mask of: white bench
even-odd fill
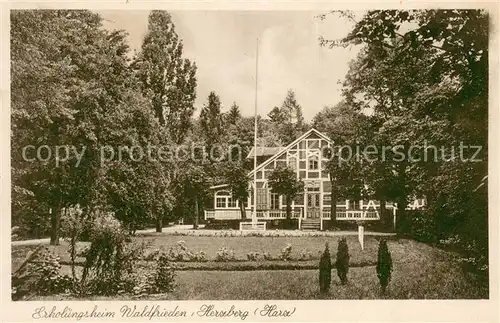
[[[240,231],[254,230],[259,231],[265,231],[266,229],[266,222],[240,222]]]

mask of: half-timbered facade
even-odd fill
[[[260,162],[257,167],[248,174],[250,181],[250,195],[245,206],[247,218],[251,218],[255,207],[257,220],[264,221],[284,219],[286,215],[286,206],[284,197],[272,192],[268,184],[268,179],[273,170],[283,166],[287,166],[296,171],[296,176],[304,181],[304,190],[293,199],[292,206],[292,218],[298,219],[299,228],[322,229],[324,220],[331,218],[331,184],[326,165],[328,158],[328,150],[333,144],[329,138],[315,129],[311,129],[286,147],[259,148],[250,152],[248,158],[253,158],[256,152]],[[241,219],[239,201],[233,199],[227,185],[219,185],[212,187],[214,195],[213,209],[205,211],[205,220],[234,220]],[[363,221],[380,219],[380,203],[374,200],[356,201],[347,199],[337,201],[336,220],[358,220]],[[387,203],[386,208],[395,212],[393,203]],[[256,193],[254,198],[254,171],[256,175]]]

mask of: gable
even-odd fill
[[[290,159],[294,157],[297,161],[307,159],[316,155],[318,159],[321,159],[321,147],[330,146],[334,143],[326,136],[315,129],[311,129],[305,133],[290,144],[280,152],[277,153],[273,156],[259,165],[247,175],[249,176],[253,176],[254,172],[258,172],[261,170],[267,170],[272,171],[275,167],[286,166]]]

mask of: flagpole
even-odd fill
[[[257,221],[257,187],[256,183],[257,177],[256,173],[257,163],[257,119],[258,85],[258,67],[259,45],[259,40],[257,37],[256,52],[256,59],[255,82],[255,100],[254,105],[255,103],[254,122],[254,172],[253,176],[254,184],[254,195],[253,193],[254,199],[254,211],[252,215],[252,221],[254,225]]]

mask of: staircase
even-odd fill
[[[322,228],[321,227],[320,219],[303,219],[301,225],[301,230],[306,231],[318,231]]]

